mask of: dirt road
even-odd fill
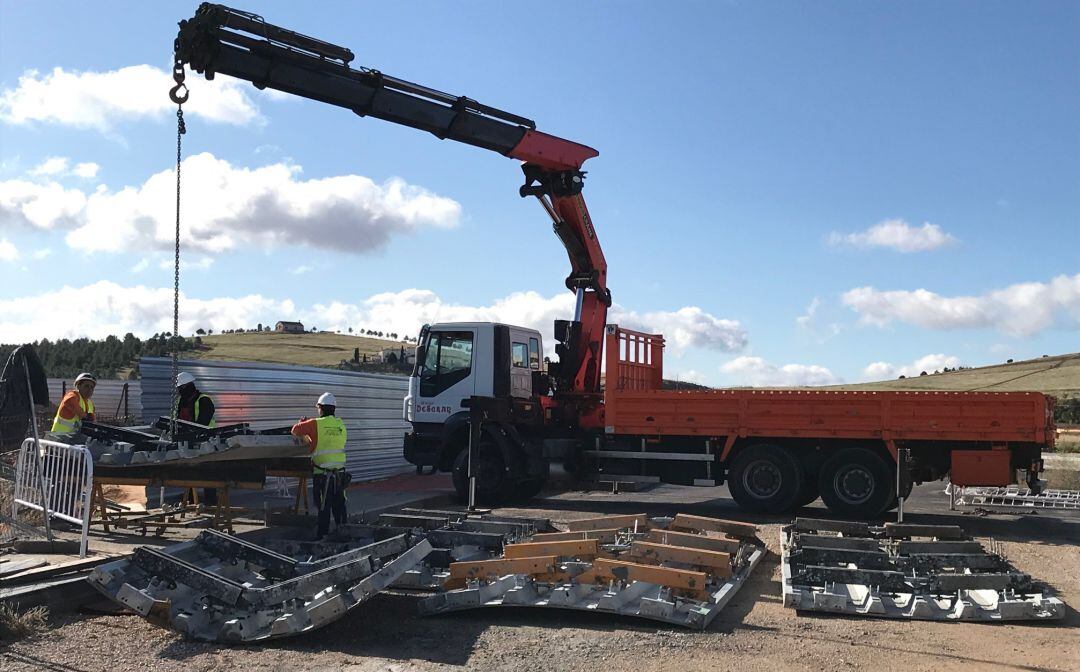
[[[402,672],[463,669],[550,672],[643,672],[656,670],[703,671],[863,670],[1080,670],[1080,615],[1070,608],[1065,621],[1054,624],[986,624],[915,622],[801,615],[780,605],[779,519],[757,518],[771,552],[750,581],[706,632],[693,632],[632,619],[554,610],[490,609],[421,619],[416,613],[415,597],[404,593],[382,594],[352,615],[312,635],[263,646],[228,647],[190,642],[132,616],[68,616],[42,639],[17,643],[0,652],[0,668],[7,670],[288,670],[331,669]],[[1080,606],[1080,516],[976,517],[941,514],[940,500],[928,491],[915,498],[909,520],[914,522],[961,523],[977,536],[1001,540],[1011,562],[1054,586],[1066,603]],[[540,501],[527,515],[547,515],[557,522],[609,512],[677,510],[741,518],[722,501],[670,503],[670,492],[611,496],[566,493]],[[506,509],[508,515],[527,511]]]

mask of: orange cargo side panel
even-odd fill
[[[1013,475],[1010,466],[1011,451],[1005,450],[956,450],[952,452],[950,482],[959,486],[1005,486],[1012,483]]]

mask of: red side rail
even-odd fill
[[[664,337],[658,335],[621,329],[616,325],[608,325],[606,329],[605,356],[605,417],[614,418],[614,403],[618,392],[648,392],[662,389]]]

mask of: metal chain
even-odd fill
[[[186,129],[181,102],[177,109],[176,164],[176,210],[175,233],[173,319],[173,339],[179,338],[179,288],[180,266],[180,244],[181,180],[182,136],[186,133]],[[177,393],[178,359],[178,350],[174,346],[171,350],[171,361],[170,434],[173,441],[177,435],[177,418],[178,404]]]

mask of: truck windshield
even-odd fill
[[[467,378],[471,371],[473,336],[472,332],[431,332],[428,339],[425,358],[420,370],[420,396],[425,397],[435,396],[448,389],[458,382]]]

